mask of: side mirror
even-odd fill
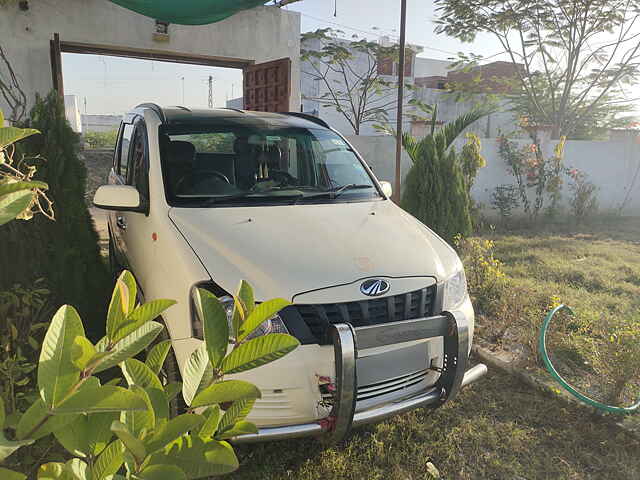
[[[388,199],[392,196],[393,191],[391,183],[386,181],[379,181],[380,185],[383,192]]]
[[[98,188],[94,196],[93,203],[95,207],[106,210],[131,211],[141,211],[141,200],[139,192],[135,187],[128,185],[103,185]]]

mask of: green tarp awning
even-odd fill
[[[109,0],[114,3],[136,12],[155,19],[175,24],[192,25],[200,25],[218,22],[240,11],[249,9],[265,4],[269,0]]]

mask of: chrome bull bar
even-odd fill
[[[467,370],[469,346],[469,323],[463,314],[446,312],[441,315],[427,318],[362,327],[355,331],[350,324],[332,324],[330,332],[334,347],[336,378],[336,396],[328,421],[287,426],[260,428],[258,433],[234,437],[232,443],[249,443],[280,440],[326,434],[331,442],[339,442],[347,436],[352,427],[378,422],[398,414],[422,407],[437,407],[454,398],[461,388],[479,379],[487,373],[487,367],[481,363]],[[444,356],[439,378],[433,388],[402,399],[356,413],[357,383],[356,361],[359,349],[370,348],[443,336],[444,342]]]

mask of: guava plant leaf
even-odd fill
[[[205,343],[203,341],[197,349],[192,352],[184,368],[182,392],[185,403],[190,406],[195,396],[213,380],[213,370],[208,357]]]
[[[147,322],[155,319],[170,307],[177,303],[173,300],[160,299],[146,303],[135,308],[120,324],[115,330],[112,335],[112,342],[116,342],[135,330],[142,325]]]
[[[38,181],[17,181],[9,183],[7,182],[3,183],[0,183],[0,196],[19,191],[24,190],[29,190],[37,188],[45,190],[48,189],[48,184],[44,182]]]
[[[169,400],[164,391],[153,388],[147,388],[146,392],[151,404],[152,409],[155,417],[155,428],[159,428],[169,420]]]
[[[4,480],[24,480],[28,477],[26,475],[10,470],[0,467],[0,477]]]
[[[38,480],[50,480],[64,478],[63,476],[65,472],[65,465],[60,462],[50,462],[40,466],[38,469],[37,476]]]
[[[13,220],[25,210],[27,209],[33,200],[34,194],[31,190],[20,190],[15,192],[0,196],[0,226]]]
[[[148,431],[154,428],[156,424],[155,412],[147,391],[138,385],[131,385],[130,388],[132,392],[140,396],[145,401],[146,409],[137,411],[125,411],[120,414],[120,419],[134,436],[138,437],[141,431],[145,429]]]
[[[226,353],[229,343],[229,331],[227,317],[225,310],[220,301],[210,292],[204,289],[198,288],[196,295],[196,307],[201,320],[203,324],[204,338],[209,358],[214,368],[218,368]]]
[[[164,327],[158,323],[151,321],[144,324],[121,340],[115,344],[109,356],[104,358],[94,371],[95,374],[115,366],[127,359],[136,355],[150,345]],[[106,342],[101,340],[95,347],[99,350],[106,347]]]
[[[106,446],[113,436],[110,427],[111,423],[119,418],[119,413],[114,412],[110,413],[98,413],[87,415],[78,415],[74,421],[62,428],[53,432],[55,437],[62,446],[74,456],[85,457],[89,455],[94,456],[98,455]]]
[[[299,342],[295,337],[285,334],[267,334],[250,340],[234,349],[230,354],[226,356],[222,364],[222,368],[225,374],[233,374],[256,368],[274,361],[289,353],[299,346]]]
[[[112,295],[108,310],[106,326],[106,334],[112,344],[117,341],[114,336],[117,331],[125,322],[128,315],[134,310],[137,292],[137,285],[133,276],[128,270],[124,270],[117,280]]]
[[[248,316],[240,327],[237,339],[239,341],[243,340],[265,321],[271,318],[281,310],[292,303],[284,299],[277,298],[275,299],[271,299],[256,306]]]
[[[67,396],[74,385],[78,382],[80,369],[74,364],[74,342],[77,336],[84,337],[84,330],[79,315],[73,307],[64,304],[56,313],[52,319],[42,344],[42,348],[39,360],[37,376],[40,394],[45,404],[49,410],[56,408],[61,401]]]
[[[254,398],[236,400],[225,412],[218,426],[218,431],[223,432],[229,429],[236,423],[245,419],[252,409],[255,402]]]
[[[154,374],[158,375],[161,370],[171,346],[171,340],[165,340],[153,346],[147,355],[145,360],[145,364],[149,367]]]
[[[4,148],[9,145],[16,142],[35,134],[41,133],[35,129],[25,129],[14,127],[4,127],[2,122],[0,125],[0,149]]]
[[[87,463],[82,460],[78,458],[74,458],[67,461],[65,465],[65,472],[67,475],[68,480],[90,480],[91,474]]]
[[[253,423],[246,421],[239,421],[230,428],[219,435],[216,435],[216,439],[221,440],[229,439],[238,436],[249,434],[254,434],[258,433],[258,428]]]
[[[43,400],[40,398],[33,403],[21,417],[18,423],[16,431],[16,437],[20,440],[26,439],[28,434],[28,439],[32,440],[36,440],[60,429],[64,428],[75,420],[79,415],[75,414],[51,416]],[[48,416],[49,418],[45,421]]]
[[[178,467],[174,465],[151,465],[142,470],[137,476],[142,480],[165,480],[169,479],[174,480],[187,480],[186,474]]]
[[[261,398],[261,391],[254,385],[248,382],[240,380],[228,380],[213,384],[201,391],[194,399],[191,405],[193,408],[204,406],[229,402],[234,402],[238,400]]]
[[[204,440],[196,435],[187,435],[176,440],[168,451],[160,451],[151,455],[148,465],[174,465],[181,469],[188,478],[202,478],[230,473],[238,468],[238,461],[232,447],[226,442],[220,442],[213,440]]]
[[[206,419],[202,426],[198,435],[205,440],[210,438],[214,435],[218,428],[218,426],[221,416],[221,410],[219,405],[211,405],[203,414],[206,418]]]
[[[253,310],[255,305],[254,293],[250,284],[242,279],[239,285],[236,296],[234,298],[234,309],[232,319],[233,336],[236,337],[239,331],[241,325]]]
[[[104,386],[92,387],[81,389],[54,409],[53,413],[58,414],[81,413],[108,412],[117,412],[131,410],[144,410],[148,407],[145,402],[141,397],[130,391],[121,387],[109,386]]]
[[[94,358],[96,358],[97,353],[95,348],[91,342],[84,336],[77,336],[73,341],[71,358],[72,356],[72,363],[80,370],[84,370]]]
[[[146,450],[142,442],[132,434],[124,424],[118,421],[114,421],[111,426],[111,429],[121,441],[125,447],[135,458],[138,463],[142,463],[147,455]]]
[[[0,462],[4,461],[6,458],[21,447],[32,444],[34,440],[28,440],[12,441],[5,439],[3,432],[0,436]]]
[[[158,428],[150,438],[144,442],[145,447],[148,453],[153,453],[162,449],[177,439],[191,431],[198,430],[204,421],[204,416],[193,414],[182,414],[172,419],[160,428]]]
[[[121,369],[129,385],[137,385],[145,389],[150,387],[162,390],[162,384],[157,376],[147,365],[136,359],[132,358],[126,360],[120,364]]]
[[[100,454],[94,462],[92,472],[93,475],[92,480],[104,480],[108,477],[117,473],[124,462],[124,447],[121,441],[118,439],[109,444]]]
[[[167,384],[164,389],[166,396],[168,402],[172,401],[182,390],[183,386],[181,382],[173,382],[168,384]]]

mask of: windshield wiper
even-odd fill
[[[333,194],[330,198],[334,199],[341,195],[344,191],[355,189],[369,189],[374,187],[369,184],[346,184],[331,190],[329,192]]]
[[[248,200],[253,201],[258,200],[269,201],[280,200],[295,201],[305,196],[301,193],[281,195],[263,195],[262,192],[246,192],[239,194],[227,195],[212,197],[203,202],[202,206],[208,206],[223,203],[232,202],[236,200]]]

